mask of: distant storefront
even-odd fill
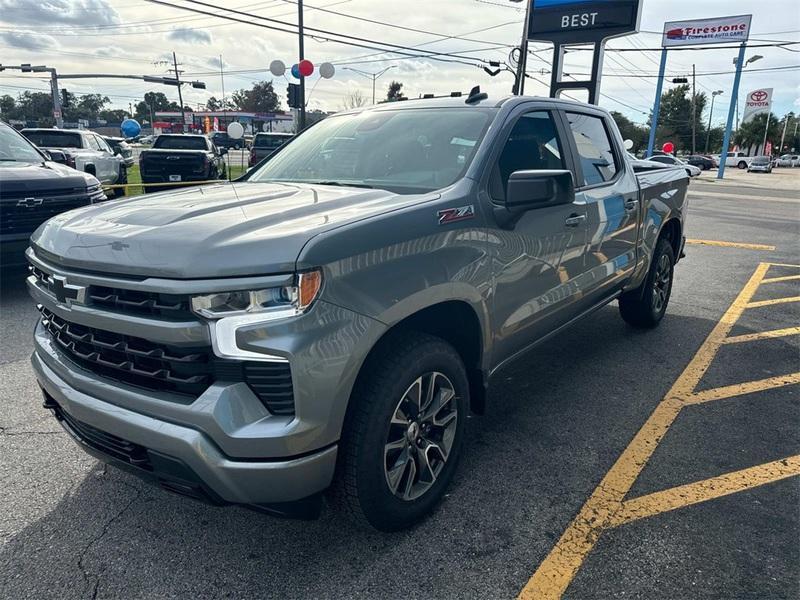
[[[292,132],[294,124],[292,115],[283,113],[261,113],[237,111],[185,111],[187,128],[194,133],[208,133],[214,131],[226,131],[229,124],[233,122],[239,122],[244,128],[246,133],[252,134],[263,131]],[[156,111],[154,117],[154,127],[162,132],[179,132],[183,131],[180,111]]]

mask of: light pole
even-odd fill
[[[746,61],[742,67],[742,69],[746,68],[750,64],[759,60],[764,56],[756,54],[751,57]],[[739,101],[737,96],[736,101],[736,130],[738,133],[739,125]],[[734,65],[737,65],[738,61],[738,57],[734,57],[733,62]]]
[[[376,80],[379,78],[389,70],[398,66],[396,65],[391,65],[376,73],[371,73],[357,69],[348,67],[344,67],[343,70],[349,70],[357,73],[368,78],[372,78],[372,103],[374,106],[376,99]]]
[[[709,122],[707,131],[707,135],[704,153],[707,154],[708,152],[711,127],[714,107],[714,103],[716,96],[724,93],[722,90],[712,91],[712,101],[710,109]]]
[[[523,26],[523,31],[520,46],[520,54],[517,67],[516,78],[513,93],[516,95],[524,95],[525,76],[528,50],[528,33],[530,14],[530,8],[532,4],[532,0],[526,0],[526,7]],[[510,0],[511,2],[518,3],[524,0]]]

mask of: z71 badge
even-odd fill
[[[460,207],[444,209],[437,212],[439,225],[443,225],[460,221],[474,218],[475,214],[473,205],[469,205]]]

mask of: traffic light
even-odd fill
[[[688,82],[688,78],[682,77],[678,77],[680,78],[674,78],[672,79],[672,83],[677,84],[687,84]]]
[[[71,104],[69,96],[69,93],[67,89],[62,89],[61,92],[62,99],[61,100],[62,107],[67,108],[69,108],[70,104]]]
[[[302,106],[301,92],[299,84],[295,84],[289,83],[287,91],[288,106],[291,108],[301,108]]]

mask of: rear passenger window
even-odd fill
[[[611,181],[616,175],[618,170],[611,140],[602,119],[594,116],[570,112],[566,113],[575,141],[584,179],[583,185],[589,186]]]

